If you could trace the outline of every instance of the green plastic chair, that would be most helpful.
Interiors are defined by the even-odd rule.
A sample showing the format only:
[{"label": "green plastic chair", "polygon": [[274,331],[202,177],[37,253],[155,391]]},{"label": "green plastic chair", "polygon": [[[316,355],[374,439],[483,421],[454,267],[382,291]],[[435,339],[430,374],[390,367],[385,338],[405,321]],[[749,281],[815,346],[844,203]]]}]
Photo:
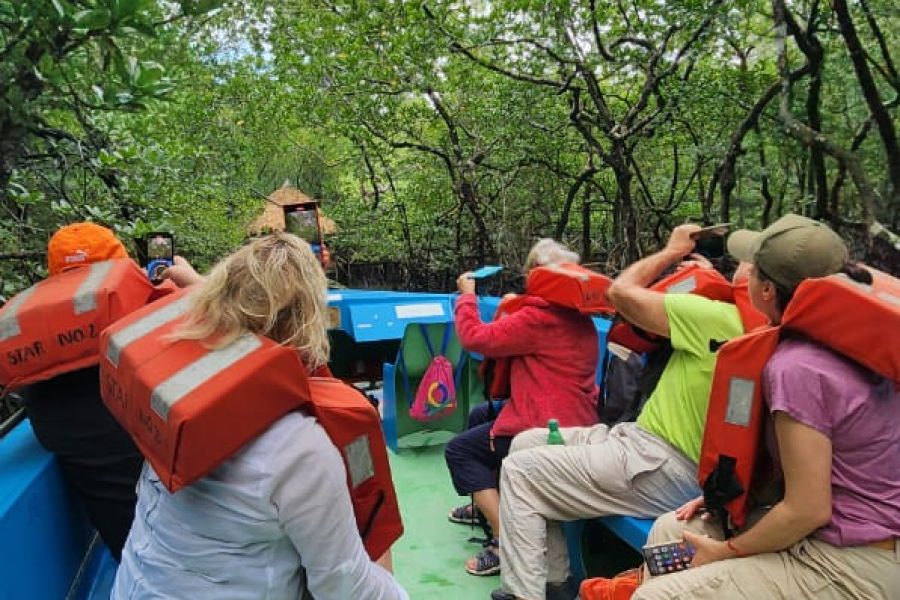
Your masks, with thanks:
[{"label": "green plastic chair", "polygon": [[[411,323],[406,326],[395,363],[385,363],[383,367],[383,427],[387,444],[395,453],[399,451],[401,438],[409,437],[404,446],[426,446],[444,443],[466,427],[470,407],[483,399],[482,383],[477,373],[477,364],[468,352],[462,349],[453,322],[438,322],[426,324]],[[410,417],[409,409],[420,380],[432,359],[422,331],[426,332],[433,348],[439,349],[445,332],[449,326],[451,333],[445,355],[451,362],[455,371],[459,366],[460,360],[464,361],[457,388],[457,408],[451,415],[428,422],[417,421]],[[401,365],[401,359],[405,365],[409,394]]]}]

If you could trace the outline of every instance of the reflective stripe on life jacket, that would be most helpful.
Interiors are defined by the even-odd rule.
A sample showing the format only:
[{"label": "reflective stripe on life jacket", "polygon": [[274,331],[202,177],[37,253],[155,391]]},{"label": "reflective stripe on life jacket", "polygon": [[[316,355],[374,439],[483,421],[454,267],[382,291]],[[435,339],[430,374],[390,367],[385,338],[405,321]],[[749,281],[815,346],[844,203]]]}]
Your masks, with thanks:
[{"label": "reflective stripe on life jacket", "polygon": [[765,328],[727,342],[718,351],[699,466],[699,481],[703,488],[706,507],[717,512],[726,511],[735,527],[742,527],[746,520],[748,493],[758,475],[757,467],[763,454],[763,430],[767,414],[762,393],[762,371],[778,345],[782,330],[798,333],[855,361],[867,368],[895,382],[900,382],[900,345],[886,333],[900,331],[900,280],[872,269],[873,285],[858,284],[842,274],[802,282],[785,310],[781,325]]},{"label": "reflective stripe on life jacket", "polygon": [[295,348],[283,346],[267,338],[247,333],[222,348],[210,349],[197,340],[173,339],[173,334],[190,309],[188,297],[181,292],[138,311],[105,330],[101,338],[101,392],[105,404],[134,440],[166,488],[173,493],[205,476],[288,413],[299,408],[315,416],[341,454],[345,467],[347,484],[364,545],[372,558],[379,558],[403,532],[378,412],[358,390],[330,377],[309,377]]},{"label": "reflective stripe on life jacket", "polygon": [[113,322],[146,304],[155,290],[142,270],[131,259],[123,258],[100,262],[55,275],[21,292],[0,309],[0,384],[9,390],[97,364],[99,359],[98,345],[100,332]]}]

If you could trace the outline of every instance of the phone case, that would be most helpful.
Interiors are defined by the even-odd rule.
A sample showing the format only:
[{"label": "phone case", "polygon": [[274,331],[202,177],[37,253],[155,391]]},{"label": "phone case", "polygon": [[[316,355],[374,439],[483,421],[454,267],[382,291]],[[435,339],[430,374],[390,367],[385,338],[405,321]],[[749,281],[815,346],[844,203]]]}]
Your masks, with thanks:
[{"label": "phone case", "polygon": [[498,265],[487,265],[489,266],[484,266],[472,272],[471,277],[473,279],[481,279],[489,277],[498,273],[504,268]]},{"label": "phone case", "polygon": [[689,568],[695,552],[694,547],[684,540],[670,542],[644,547],[642,551],[650,573],[655,576],[676,572]]}]

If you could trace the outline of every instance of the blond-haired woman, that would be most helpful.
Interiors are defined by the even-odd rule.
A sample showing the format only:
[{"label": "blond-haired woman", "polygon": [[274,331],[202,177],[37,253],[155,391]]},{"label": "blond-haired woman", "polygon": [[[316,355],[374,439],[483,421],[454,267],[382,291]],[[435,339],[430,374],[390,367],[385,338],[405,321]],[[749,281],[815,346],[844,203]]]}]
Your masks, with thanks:
[{"label": "blond-haired woman", "polygon": [[[156,598],[263,598],[282,600],[314,597],[318,600],[355,598],[377,600],[408,599],[391,575],[368,558],[357,531],[349,496],[343,481],[343,464],[337,451],[315,419],[297,411],[284,417],[201,480],[171,495],[149,465],[145,465],[139,484],[135,519],[111,595],[114,600]],[[309,245],[292,235],[277,233],[249,243],[217,264],[206,279],[189,275],[190,266],[182,262],[183,284],[199,280],[187,324],[175,334],[184,338],[204,340],[212,346],[224,347],[248,331],[296,348],[311,372],[327,363],[329,347],[325,322],[326,278]],[[265,402],[265,398],[247,398],[247,402]]]}]

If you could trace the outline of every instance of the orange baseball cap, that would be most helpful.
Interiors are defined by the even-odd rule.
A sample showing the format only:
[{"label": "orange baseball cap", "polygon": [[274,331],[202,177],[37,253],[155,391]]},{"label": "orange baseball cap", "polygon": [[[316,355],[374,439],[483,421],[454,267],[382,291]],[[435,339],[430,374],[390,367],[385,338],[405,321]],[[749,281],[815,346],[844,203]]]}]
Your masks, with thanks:
[{"label": "orange baseball cap", "polygon": [[61,228],[52,236],[48,243],[48,271],[51,276],[71,269],[114,258],[127,258],[128,254],[126,248],[110,229],[90,222],[83,222],[68,225]]}]

